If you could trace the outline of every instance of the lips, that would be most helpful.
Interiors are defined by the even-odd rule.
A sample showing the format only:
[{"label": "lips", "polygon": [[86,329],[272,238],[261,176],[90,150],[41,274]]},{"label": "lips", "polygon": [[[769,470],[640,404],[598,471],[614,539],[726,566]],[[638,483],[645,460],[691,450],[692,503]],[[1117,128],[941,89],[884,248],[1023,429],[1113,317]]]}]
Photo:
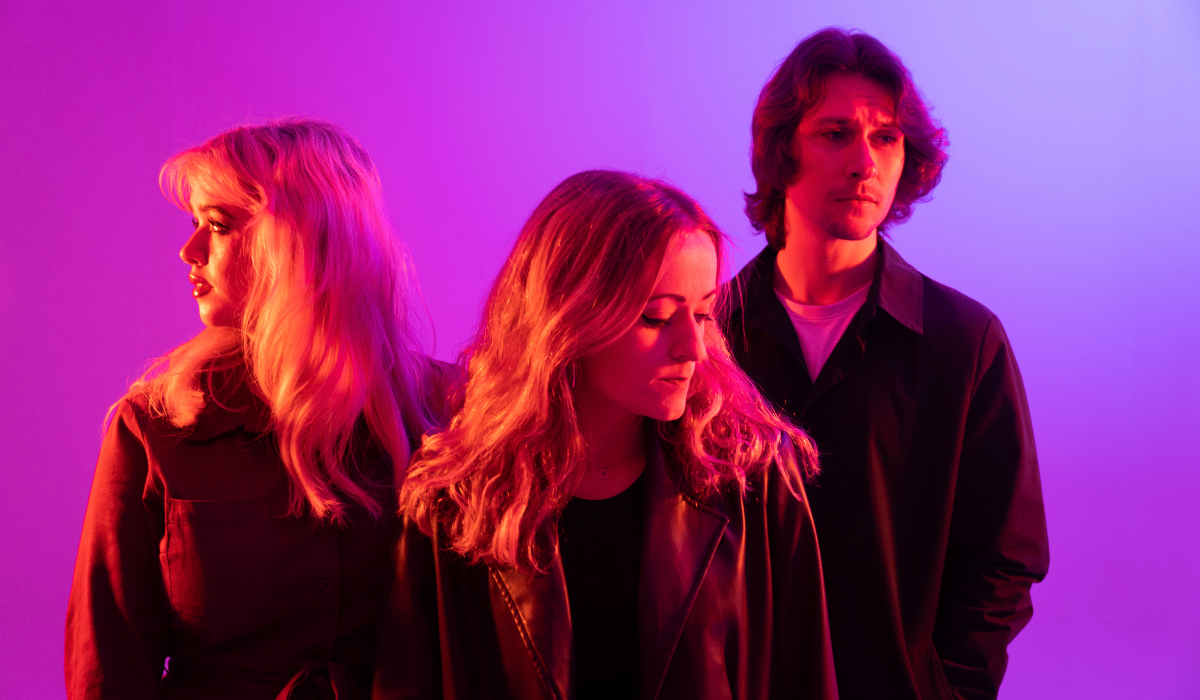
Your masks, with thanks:
[{"label": "lips", "polygon": [[691,377],[661,377],[660,379],[663,381],[681,386],[685,385],[689,382]]},{"label": "lips", "polygon": [[193,298],[200,298],[212,290],[212,286],[203,278],[193,273],[194,274],[189,274],[188,280],[194,285],[192,292]]}]

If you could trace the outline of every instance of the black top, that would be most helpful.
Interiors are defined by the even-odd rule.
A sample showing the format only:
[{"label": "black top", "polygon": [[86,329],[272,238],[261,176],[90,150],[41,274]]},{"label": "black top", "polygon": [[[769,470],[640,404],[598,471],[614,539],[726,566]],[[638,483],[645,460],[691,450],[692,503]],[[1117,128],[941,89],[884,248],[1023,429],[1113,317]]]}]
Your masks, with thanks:
[{"label": "black top", "polygon": [[567,586],[575,652],[577,699],[632,697],[638,696],[639,645],[638,640],[638,594],[644,523],[644,476],[640,477],[625,491],[611,498],[599,500],[571,499],[559,520],[560,554]]},{"label": "black top", "polygon": [[736,359],[768,399],[811,434],[821,450],[822,470],[809,494],[820,545],[839,692],[842,699],[995,698],[1007,662],[1006,645],[1031,618],[1030,585],[1045,576],[1048,564],[1047,535],[1033,434],[1024,391],[1011,346],[997,317],[973,300],[916,272],[884,241],[879,242],[880,263],[869,296],[813,382],[810,378],[794,327],[773,289],[775,254],[769,247],[740,273],[727,331]]}]

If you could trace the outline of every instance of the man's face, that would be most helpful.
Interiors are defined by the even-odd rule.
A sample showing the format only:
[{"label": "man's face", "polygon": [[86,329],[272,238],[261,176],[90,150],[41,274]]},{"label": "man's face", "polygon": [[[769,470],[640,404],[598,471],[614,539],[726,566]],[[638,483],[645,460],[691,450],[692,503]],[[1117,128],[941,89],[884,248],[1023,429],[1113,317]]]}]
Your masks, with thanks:
[{"label": "man's face", "polygon": [[786,193],[789,237],[808,232],[843,240],[861,240],[871,236],[890,210],[904,163],[904,138],[895,119],[893,100],[887,90],[878,83],[860,75],[835,73],[829,77],[824,101],[801,120],[792,140],[793,155],[799,164],[799,172]]}]

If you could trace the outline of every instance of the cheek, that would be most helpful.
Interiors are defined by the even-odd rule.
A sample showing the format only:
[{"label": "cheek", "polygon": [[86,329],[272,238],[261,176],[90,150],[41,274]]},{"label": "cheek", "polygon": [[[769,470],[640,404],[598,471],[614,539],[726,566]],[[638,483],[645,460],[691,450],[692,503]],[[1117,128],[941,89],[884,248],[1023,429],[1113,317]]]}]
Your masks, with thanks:
[{"label": "cheek", "polygon": [[627,391],[629,386],[639,383],[650,364],[650,349],[640,342],[635,333],[631,332],[616,342],[595,355],[589,360],[591,377],[599,385],[612,388],[625,387]]},{"label": "cheek", "polygon": [[240,301],[245,294],[248,283],[250,267],[248,256],[245,246],[236,241],[231,241],[221,250],[222,256],[221,276],[226,287],[227,295],[233,300]]},{"label": "cheek", "polygon": [[838,169],[830,164],[826,158],[812,157],[800,163],[798,172],[792,184],[787,191],[787,196],[798,203],[808,202],[817,204],[825,202],[827,193],[832,184],[836,182]]},{"label": "cheek", "polygon": [[630,410],[644,408],[647,403],[657,403],[660,399],[654,379],[658,374],[658,369],[661,363],[657,346],[646,338],[642,338],[636,329],[614,344],[585,360],[583,368],[589,382],[611,399]]},{"label": "cheek", "polygon": [[890,179],[893,185],[897,184],[903,172],[905,161],[905,155],[903,147],[899,147],[896,153],[890,155],[887,161]]}]

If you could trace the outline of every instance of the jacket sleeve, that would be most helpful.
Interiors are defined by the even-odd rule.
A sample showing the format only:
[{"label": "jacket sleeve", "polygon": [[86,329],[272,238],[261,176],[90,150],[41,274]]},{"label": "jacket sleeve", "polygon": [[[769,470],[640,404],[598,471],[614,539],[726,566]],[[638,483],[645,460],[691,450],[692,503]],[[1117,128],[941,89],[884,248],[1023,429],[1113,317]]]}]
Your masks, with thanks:
[{"label": "jacket sleeve", "polygon": [[773,697],[837,700],[838,692],[828,620],[822,567],[814,523],[802,483],[798,494],[793,494],[775,468],[767,480],[767,497],[771,502],[771,562],[774,609]]},{"label": "jacket sleeve", "polygon": [[159,698],[169,617],[160,570],[158,547],[164,528],[162,501],[147,488],[148,460],[139,425],[127,401],[121,404],[104,439],[88,502],[68,606],[65,642],[65,674],[68,699],[73,700],[112,698],[130,699]]},{"label": "jacket sleeve", "polygon": [[437,581],[434,547],[432,543],[409,518],[403,517],[395,556],[396,576],[378,625],[378,643],[372,694],[373,700],[434,700],[442,697]]},{"label": "jacket sleeve", "polygon": [[1048,542],[1040,480],[1030,417],[1021,378],[1009,342],[997,318],[988,320],[981,343],[973,394],[968,408],[934,640],[947,680],[959,699],[995,698],[1007,665],[1007,646],[1032,617],[1030,586],[1046,577],[1049,561]]}]

